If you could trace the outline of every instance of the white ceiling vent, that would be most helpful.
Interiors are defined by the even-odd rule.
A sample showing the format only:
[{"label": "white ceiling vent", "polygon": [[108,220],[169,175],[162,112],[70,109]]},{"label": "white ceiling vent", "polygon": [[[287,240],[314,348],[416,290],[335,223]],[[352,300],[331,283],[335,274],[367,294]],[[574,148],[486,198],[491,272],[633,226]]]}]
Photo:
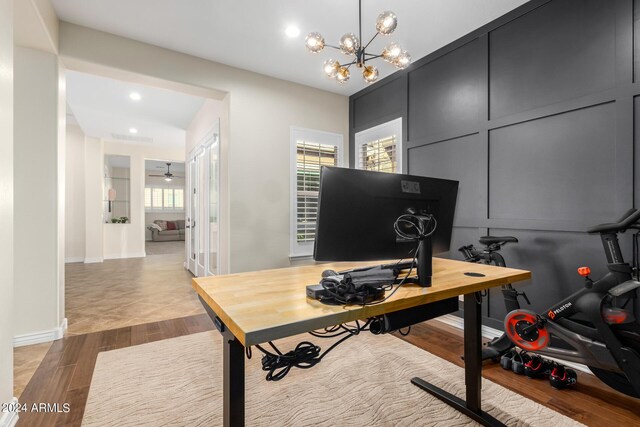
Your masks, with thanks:
[{"label": "white ceiling vent", "polygon": [[112,138],[117,139],[115,140],[120,140],[132,142],[153,143],[153,138],[147,137],[143,137],[130,135],[120,134],[111,133]]}]

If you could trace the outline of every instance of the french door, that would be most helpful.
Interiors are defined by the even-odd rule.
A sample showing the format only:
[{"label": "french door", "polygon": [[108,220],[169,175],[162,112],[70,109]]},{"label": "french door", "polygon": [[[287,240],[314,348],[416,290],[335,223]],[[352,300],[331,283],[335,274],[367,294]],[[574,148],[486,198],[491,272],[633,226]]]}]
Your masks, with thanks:
[{"label": "french door", "polygon": [[188,164],[188,189],[188,211],[186,220],[189,232],[186,266],[197,277],[217,274],[219,262],[219,240],[218,236],[219,198],[219,134],[217,125],[190,154]]}]

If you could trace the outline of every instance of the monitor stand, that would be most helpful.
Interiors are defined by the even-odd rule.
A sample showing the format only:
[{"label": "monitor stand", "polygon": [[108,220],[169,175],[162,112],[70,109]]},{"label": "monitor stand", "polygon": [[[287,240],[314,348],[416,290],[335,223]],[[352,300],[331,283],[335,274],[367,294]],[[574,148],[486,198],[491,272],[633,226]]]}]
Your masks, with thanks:
[{"label": "monitor stand", "polygon": [[432,245],[431,236],[419,239],[421,245],[417,255],[417,277],[413,278],[408,278],[405,283],[417,284],[423,287],[430,287],[432,283]]}]

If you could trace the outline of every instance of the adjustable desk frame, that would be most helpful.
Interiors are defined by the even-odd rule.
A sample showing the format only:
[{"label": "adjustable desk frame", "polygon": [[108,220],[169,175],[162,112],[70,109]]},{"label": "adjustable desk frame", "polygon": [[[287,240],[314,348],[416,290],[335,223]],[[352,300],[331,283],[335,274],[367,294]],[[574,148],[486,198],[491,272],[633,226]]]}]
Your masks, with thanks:
[{"label": "adjustable desk frame", "polygon": [[[464,294],[464,349],[465,371],[466,399],[464,400],[445,391],[420,378],[411,379],[412,383],[483,425],[488,426],[503,426],[505,425],[481,409],[481,373],[482,367],[481,352],[482,348],[481,335],[481,323],[480,296],[478,291]],[[204,291],[198,279],[194,279],[194,288],[198,291],[200,300],[204,307],[223,337],[223,404],[224,426],[244,426],[245,416],[245,346],[240,340],[218,316],[217,312],[222,312],[221,307],[212,308],[210,303],[202,296]],[[530,273],[520,270],[508,269],[521,274],[507,275],[511,281],[523,280],[530,277]],[[469,271],[478,271],[475,265],[466,264]],[[502,267],[482,266],[493,269]],[[304,293],[304,284],[299,290]],[[491,282],[490,286],[497,286]],[[244,336],[245,343],[248,338]]]}]

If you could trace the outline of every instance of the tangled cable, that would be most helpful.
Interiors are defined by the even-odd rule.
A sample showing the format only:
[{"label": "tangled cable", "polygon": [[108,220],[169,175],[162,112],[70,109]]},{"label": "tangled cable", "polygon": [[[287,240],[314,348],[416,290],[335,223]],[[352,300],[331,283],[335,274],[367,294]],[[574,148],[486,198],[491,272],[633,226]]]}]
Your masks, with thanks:
[{"label": "tangled cable", "polygon": [[[394,229],[398,236],[408,240],[420,240],[430,236],[434,233],[437,227],[437,221],[433,215],[403,214],[397,218],[394,224]],[[401,229],[404,227],[415,230],[415,234],[410,234]]]},{"label": "tangled cable", "polygon": [[[295,349],[283,354],[275,345],[272,341],[267,343],[275,350],[275,354],[265,349],[259,345],[254,346],[264,354],[261,361],[263,370],[267,372],[266,381],[278,381],[285,377],[293,367],[304,369],[309,369],[317,364],[334,348],[346,340],[358,334],[362,331],[367,331],[370,320],[361,325],[359,321],[355,321],[355,326],[350,326],[343,324],[328,328],[325,328],[324,332],[318,331],[308,332],[312,335],[321,338],[331,338],[347,334],[331,346],[321,354],[321,348],[308,341],[299,342]],[[248,347],[246,353],[250,360],[252,352]]]}]

